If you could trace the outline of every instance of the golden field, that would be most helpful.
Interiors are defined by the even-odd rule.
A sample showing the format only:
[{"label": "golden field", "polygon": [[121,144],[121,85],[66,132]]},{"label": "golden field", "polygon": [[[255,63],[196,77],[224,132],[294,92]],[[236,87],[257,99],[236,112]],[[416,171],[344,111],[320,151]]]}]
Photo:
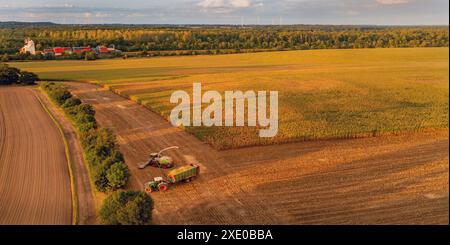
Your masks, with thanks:
[{"label": "golden field", "polygon": [[371,49],[295,51],[206,56],[168,57],[142,59],[82,61],[57,61],[10,63],[14,66],[37,73],[42,79],[88,81],[107,86],[114,91],[132,99],[167,118],[175,105],[170,103],[169,99],[172,92],[181,89],[191,92],[193,82],[201,82],[204,90],[217,90],[221,92],[228,90],[279,90],[279,130],[276,138],[260,139],[256,128],[244,127],[195,127],[186,129],[218,149],[306,140],[338,138],[350,138],[428,129],[448,128],[449,116],[449,61],[449,48],[412,48],[410,49]]}]

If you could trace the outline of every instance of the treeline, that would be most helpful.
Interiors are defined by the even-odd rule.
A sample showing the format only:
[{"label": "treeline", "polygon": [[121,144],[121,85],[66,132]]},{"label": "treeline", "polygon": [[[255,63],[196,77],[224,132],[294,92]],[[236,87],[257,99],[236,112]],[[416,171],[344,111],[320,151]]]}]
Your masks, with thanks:
[{"label": "treeline", "polygon": [[102,223],[109,225],[141,225],[150,224],[152,216],[153,206],[153,202],[152,198],[142,191],[125,191],[119,189],[126,185],[129,177],[129,170],[119,149],[114,135],[110,130],[98,127],[95,117],[95,111],[92,106],[81,102],[81,100],[73,96],[64,85],[52,82],[42,82],[41,87],[57,105],[61,107],[72,121],[78,130],[79,136],[90,170],[91,177],[97,190],[103,192],[110,192],[101,207],[99,215]]},{"label": "treeline", "polygon": [[37,80],[38,82],[39,78],[36,74],[29,72],[25,71],[21,71],[20,69],[13,67],[11,67],[5,64],[1,64],[0,67],[0,85],[8,85],[12,84],[25,85],[34,85]]},{"label": "treeline", "polygon": [[0,53],[15,54],[21,46],[24,38],[29,37],[37,43],[37,49],[41,50],[48,47],[63,46],[82,46],[113,45],[118,49],[128,52],[190,50],[234,50],[238,52],[242,49],[248,50],[269,49],[273,50],[292,49],[323,49],[376,48],[411,47],[440,47],[449,45],[449,36],[448,27],[389,27],[325,26],[245,27],[240,28],[227,26],[221,27],[212,26],[190,27],[154,27],[126,26],[122,27],[104,26],[56,26],[58,27],[34,28],[10,28],[0,29]]},{"label": "treeline", "polygon": [[91,105],[83,103],[71,94],[64,85],[52,82],[43,82],[41,85],[42,88],[56,104],[62,107],[66,114],[74,123],[79,132],[80,140],[85,153],[86,159],[90,168],[92,176],[95,186],[98,191],[116,190],[125,186],[129,176],[129,171],[122,154],[119,150],[115,137],[109,129],[98,127],[95,117],[95,111]]}]

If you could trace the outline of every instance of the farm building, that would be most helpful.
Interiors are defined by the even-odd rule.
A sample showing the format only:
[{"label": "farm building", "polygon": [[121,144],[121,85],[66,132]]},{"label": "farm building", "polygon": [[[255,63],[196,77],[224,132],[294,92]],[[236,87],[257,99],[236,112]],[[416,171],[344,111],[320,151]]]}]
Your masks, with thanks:
[{"label": "farm building", "polygon": [[93,50],[92,48],[88,47],[73,47],[72,50],[73,53],[79,53],[88,52],[92,52]]},{"label": "farm building", "polygon": [[64,54],[65,50],[63,47],[54,47],[53,50],[54,55],[56,56],[60,56]]},{"label": "farm building", "polygon": [[121,53],[121,50],[116,50],[114,46],[110,47],[102,45],[103,46],[97,46],[96,48],[92,48],[88,46],[86,47],[52,47],[44,49],[42,52],[36,51],[34,41],[26,38],[24,47],[20,49],[20,53],[29,53],[33,55],[40,54],[55,56],[69,55],[74,54],[89,53],[93,52],[98,55],[114,53]]},{"label": "farm building", "polygon": [[25,45],[20,49],[20,53],[25,54],[25,53],[29,53],[33,55],[35,55],[36,54],[35,45],[34,41],[28,38],[26,39],[25,40]]},{"label": "farm building", "polygon": [[96,54],[100,55],[105,54],[118,53],[122,52],[120,50],[116,50],[114,46],[112,47],[102,46],[98,46],[93,50],[97,53]]},{"label": "farm building", "polygon": [[101,54],[106,54],[110,52],[109,48],[105,46],[98,46],[96,49],[96,53]]}]

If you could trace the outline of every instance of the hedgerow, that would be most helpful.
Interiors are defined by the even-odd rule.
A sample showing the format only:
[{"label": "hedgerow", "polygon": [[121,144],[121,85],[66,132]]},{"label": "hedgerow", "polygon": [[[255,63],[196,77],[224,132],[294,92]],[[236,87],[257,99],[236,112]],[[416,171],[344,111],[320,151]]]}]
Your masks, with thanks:
[{"label": "hedgerow", "polygon": [[152,212],[154,204],[152,198],[144,192],[140,191],[126,191],[120,190],[113,193],[107,197],[104,201],[102,206],[100,210],[100,217],[103,224],[112,225],[143,225],[150,224],[152,217]]},{"label": "hedgerow", "polygon": [[116,138],[110,130],[105,128],[99,128],[95,118],[95,111],[91,105],[83,103],[71,94],[64,85],[52,82],[42,82],[41,87],[57,105],[61,106],[67,115],[72,121],[79,132],[79,137],[90,169],[92,179],[95,185],[97,190],[104,192],[108,190],[116,190],[126,185],[129,175],[129,171],[122,154],[116,142]]},{"label": "hedgerow", "polygon": [[12,84],[25,85],[34,85],[37,80],[38,82],[39,78],[36,74],[29,72],[25,71],[21,71],[20,69],[13,67],[11,67],[5,64],[0,64],[0,85],[8,85]]}]

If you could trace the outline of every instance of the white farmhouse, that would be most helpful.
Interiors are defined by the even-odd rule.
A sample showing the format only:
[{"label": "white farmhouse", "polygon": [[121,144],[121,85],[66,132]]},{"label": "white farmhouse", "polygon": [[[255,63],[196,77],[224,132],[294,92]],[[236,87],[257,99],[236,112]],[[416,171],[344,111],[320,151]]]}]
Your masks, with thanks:
[{"label": "white farmhouse", "polygon": [[29,53],[33,55],[35,55],[36,54],[35,45],[34,41],[30,39],[26,38],[28,39],[25,39],[25,43],[24,48],[23,46],[20,50],[20,53]]}]

